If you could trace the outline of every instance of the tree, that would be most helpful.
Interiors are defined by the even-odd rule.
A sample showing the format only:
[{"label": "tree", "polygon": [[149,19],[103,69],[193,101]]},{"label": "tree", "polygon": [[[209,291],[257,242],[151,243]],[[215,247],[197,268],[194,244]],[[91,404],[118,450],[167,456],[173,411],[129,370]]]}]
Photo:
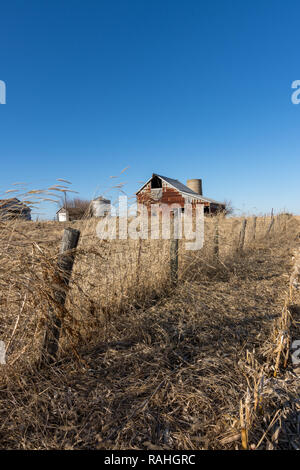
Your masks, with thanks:
[{"label": "tree", "polygon": [[225,206],[224,213],[227,215],[233,215],[234,211],[234,208],[231,201],[230,200],[226,200],[223,202],[224,208]]},{"label": "tree", "polygon": [[59,203],[61,208],[62,207],[63,207],[67,209],[75,209],[79,210],[83,212],[88,212],[90,209],[91,205],[91,201],[77,197],[73,197],[75,198],[67,199],[65,196],[61,198]]},{"label": "tree", "polygon": [[67,200],[66,205],[67,208],[76,208],[84,210],[87,210],[90,206],[91,202],[88,200],[83,199],[78,197],[74,197],[74,198]]}]

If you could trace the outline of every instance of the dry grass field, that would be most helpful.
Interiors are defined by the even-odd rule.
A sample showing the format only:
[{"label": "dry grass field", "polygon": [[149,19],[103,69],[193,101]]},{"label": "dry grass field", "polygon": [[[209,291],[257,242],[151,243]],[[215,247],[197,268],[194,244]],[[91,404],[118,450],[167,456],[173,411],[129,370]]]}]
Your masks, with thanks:
[{"label": "dry grass field", "polygon": [[[170,281],[170,242],[166,240],[99,240],[96,235],[96,219],[89,219],[68,224],[53,222],[0,222],[0,339],[6,344],[6,365],[0,365],[0,448],[5,449],[259,449],[300,448],[299,429],[300,403],[297,376],[290,359],[289,349],[292,339],[299,339],[300,304],[295,283],[290,285],[294,253],[299,247],[299,218],[283,214],[277,217],[269,235],[270,217],[257,218],[255,237],[252,217],[247,218],[246,236],[243,250],[238,249],[242,219],[220,216],[205,219],[205,246],[198,252],[185,251],[183,239],[179,246],[179,279],[175,288]],[[57,309],[53,295],[56,279],[56,265],[63,228],[70,225],[81,232],[65,308],[59,312],[63,321],[58,360],[49,367],[38,367],[45,326],[50,309]],[[216,253],[216,224],[218,224],[218,253]]]}]

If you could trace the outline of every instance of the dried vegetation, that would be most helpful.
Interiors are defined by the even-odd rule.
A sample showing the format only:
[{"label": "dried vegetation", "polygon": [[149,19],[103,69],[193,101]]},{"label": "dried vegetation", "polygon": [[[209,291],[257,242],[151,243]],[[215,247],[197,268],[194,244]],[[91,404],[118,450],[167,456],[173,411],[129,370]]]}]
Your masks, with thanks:
[{"label": "dried vegetation", "polygon": [[218,217],[205,219],[205,247],[199,252],[184,251],[184,240],[180,242],[178,287],[173,288],[169,278],[169,240],[135,241],[100,241],[96,236],[96,219],[89,219],[71,224],[82,231],[66,305],[63,311],[63,333],[58,361],[50,367],[37,369],[45,323],[50,307],[54,305],[53,290],[58,249],[64,225],[54,222],[2,222],[0,232],[0,339],[6,343],[7,364],[1,366],[0,387],[0,448],[45,449],[188,449],[299,448],[300,405],[297,372],[292,366],[289,351],[293,339],[299,339],[299,304],[297,272],[290,283],[290,277],[295,261],[291,257],[299,245],[299,220],[286,214],[276,218],[269,233],[270,217],[257,218],[254,234],[254,218],[248,218],[244,246],[240,248],[242,219]]}]

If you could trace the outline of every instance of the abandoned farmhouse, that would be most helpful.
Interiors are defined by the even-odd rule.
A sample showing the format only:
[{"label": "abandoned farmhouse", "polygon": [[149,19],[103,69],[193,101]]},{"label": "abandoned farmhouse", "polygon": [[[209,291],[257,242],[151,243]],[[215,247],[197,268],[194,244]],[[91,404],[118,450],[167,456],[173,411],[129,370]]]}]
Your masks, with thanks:
[{"label": "abandoned farmhouse", "polygon": [[203,196],[202,189],[202,179],[191,179],[187,181],[187,185],[185,185],[178,180],[156,174],[153,174],[151,178],[137,191],[136,195],[138,204],[150,205],[157,204],[159,209],[173,204],[178,205],[183,211],[185,203],[189,203],[193,206],[200,204],[204,205],[204,214],[213,214],[217,212],[225,211],[225,204]]}]

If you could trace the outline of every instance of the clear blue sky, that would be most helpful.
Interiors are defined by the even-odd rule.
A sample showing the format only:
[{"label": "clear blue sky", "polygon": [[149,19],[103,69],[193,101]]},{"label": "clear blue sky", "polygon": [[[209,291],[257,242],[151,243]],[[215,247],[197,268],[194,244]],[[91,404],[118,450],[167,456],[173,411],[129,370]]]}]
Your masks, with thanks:
[{"label": "clear blue sky", "polygon": [[[1,158],[0,193],[17,181],[27,182],[33,187],[48,187],[58,178],[67,178],[83,198],[104,192],[117,181],[108,177],[119,174],[124,167],[131,167],[117,180],[128,184],[123,189],[130,195],[155,172],[184,181],[189,178],[203,178],[204,195],[220,200],[228,199],[242,212],[267,212],[284,209],[299,213],[300,151],[300,106],[291,103],[292,82],[300,78],[299,46],[300,42],[300,2],[281,0],[104,0],[44,0],[13,0],[1,3],[0,54],[0,79],[7,84],[7,104],[0,106],[0,154]],[[45,215],[53,217],[56,207],[44,207]]]}]

